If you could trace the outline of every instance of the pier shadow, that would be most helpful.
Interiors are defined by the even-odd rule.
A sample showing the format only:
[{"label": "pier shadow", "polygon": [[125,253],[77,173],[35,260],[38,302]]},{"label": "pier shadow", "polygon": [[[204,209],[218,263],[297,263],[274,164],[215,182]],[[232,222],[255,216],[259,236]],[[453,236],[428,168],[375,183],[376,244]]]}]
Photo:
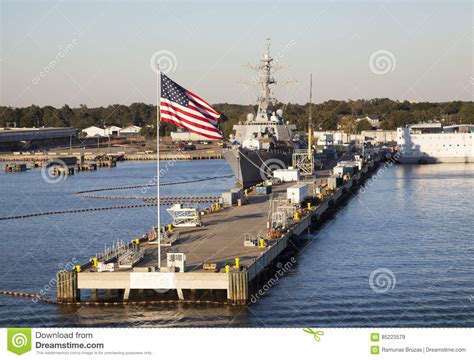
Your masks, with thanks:
[{"label": "pier shadow", "polygon": [[251,214],[241,215],[234,216],[234,219],[238,219],[237,220],[241,219],[258,218],[265,217],[268,215],[266,214],[259,213],[255,214]]},{"label": "pier shadow", "polygon": [[[194,303],[180,303],[176,302],[141,305],[116,305],[112,306],[100,305],[89,306],[63,305],[56,307],[57,321],[56,326],[81,327],[206,327],[249,326],[249,310],[241,307],[210,302],[206,304],[203,299],[221,298],[219,293],[211,294],[189,293],[185,291],[185,298],[193,296],[198,300]],[[145,297],[156,296],[151,293],[146,293]],[[132,292],[131,296],[137,299],[136,295]]]}]

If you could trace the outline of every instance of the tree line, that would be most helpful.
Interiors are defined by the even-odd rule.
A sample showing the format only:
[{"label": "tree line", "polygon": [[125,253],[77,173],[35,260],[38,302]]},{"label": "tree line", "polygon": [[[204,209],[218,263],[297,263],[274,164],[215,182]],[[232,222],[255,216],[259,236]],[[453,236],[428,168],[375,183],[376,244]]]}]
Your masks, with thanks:
[{"label": "tree line", "polygon": [[[354,120],[367,116],[377,118],[381,121],[380,129],[391,130],[410,124],[431,121],[439,121],[446,124],[474,123],[474,103],[461,101],[443,102],[422,102],[416,103],[405,101],[401,102],[385,98],[366,100],[331,100],[311,105],[314,130],[334,130],[339,129],[355,131],[368,130],[372,126],[366,121],[357,122]],[[80,130],[94,125],[100,127],[112,125],[123,127],[130,125],[142,126],[143,135],[153,136],[157,133],[153,126],[156,122],[156,106],[142,103],[133,103],[129,105],[112,105],[105,107],[88,108],[85,104],[73,109],[67,105],[60,108],[49,106],[40,107],[35,105],[22,108],[0,106],[0,127],[16,126],[21,127],[74,127]],[[256,107],[251,105],[242,105],[222,103],[214,105],[215,109],[222,114],[220,122],[220,128],[227,137],[232,131],[232,126],[237,123],[245,121],[248,113],[256,112]],[[299,130],[305,130],[308,124],[309,104],[290,104],[278,104],[274,109],[283,108],[285,121],[296,124]],[[166,135],[176,128],[170,124],[162,123],[159,134]]]}]

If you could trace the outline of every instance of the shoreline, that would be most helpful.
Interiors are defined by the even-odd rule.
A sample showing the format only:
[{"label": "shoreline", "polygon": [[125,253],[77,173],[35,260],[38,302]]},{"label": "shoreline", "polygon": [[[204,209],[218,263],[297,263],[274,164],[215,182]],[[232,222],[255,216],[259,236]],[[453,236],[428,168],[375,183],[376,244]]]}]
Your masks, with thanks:
[{"label": "shoreline", "polygon": [[[156,161],[157,157],[156,154],[147,154],[143,152],[128,153],[122,152],[109,152],[106,151],[102,152],[49,152],[45,154],[0,154],[0,162],[28,162],[32,163],[48,161],[58,157],[75,157],[79,160],[83,155],[85,161],[92,161],[101,156],[107,156],[120,157],[120,161]],[[184,161],[187,160],[202,160],[223,159],[224,157],[221,151],[208,151],[206,152],[197,150],[199,151],[175,152],[160,152],[160,160]]]}]

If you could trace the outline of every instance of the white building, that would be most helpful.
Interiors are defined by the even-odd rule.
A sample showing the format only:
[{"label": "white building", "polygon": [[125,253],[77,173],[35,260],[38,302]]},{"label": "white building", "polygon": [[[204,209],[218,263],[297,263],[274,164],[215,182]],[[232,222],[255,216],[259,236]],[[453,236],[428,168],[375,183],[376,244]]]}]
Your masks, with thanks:
[{"label": "white building", "polygon": [[172,139],[173,142],[186,141],[184,142],[195,141],[210,141],[209,139],[196,133],[190,132],[179,131],[175,132],[171,132],[170,135]]},{"label": "white building", "polygon": [[334,137],[333,133],[324,133],[317,137],[317,145],[320,146],[324,146],[325,148],[334,144]]},{"label": "white building", "polygon": [[133,125],[131,125],[124,128],[123,128],[119,131],[119,135],[126,136],[135,136],[139,134],[141,130],[141,127]]},{"label": "white building", "polygon": [[377,128],[380,126],[380,122],[381,122],[379,118],[375,117],[365,116],[367,117],[361,118],[357,118],[356,121],[357,123],[363,120],[367,120],[371,126]]},{"label": "white building", "polygon": [[397,131],[393,130],[394,131],[388,130],[370,130],[366,131],[361,131],[362,139],[363,140],[367,142],[371,142],[373,144],[396,142],[397,142]]},{"label": "white building", "polygon": [[105,131],[105,136],[118,136],[122,128],[115,126],[112,125],[105,128],[104,133]]},{"label": "white building", "polygon": [[87,138],[88,137],[105,136],[105,130],[101,128],[95,126],[91,126],[82,130],[82,133],[85,133]]},{"label": "white building", "polygon": [[[362,131],[361,134],[349,134],[338,131],[314,131],[313,134],[314,139],[318,142],[318,145],[339,145],[348,144],[354,141],[359,143],[366,142],[370,142],[373,144],[396,142],[397,140],[397,132],[388,130],[369,130],[367,131]],[[331,143],[331,135],[333,143]]]}]

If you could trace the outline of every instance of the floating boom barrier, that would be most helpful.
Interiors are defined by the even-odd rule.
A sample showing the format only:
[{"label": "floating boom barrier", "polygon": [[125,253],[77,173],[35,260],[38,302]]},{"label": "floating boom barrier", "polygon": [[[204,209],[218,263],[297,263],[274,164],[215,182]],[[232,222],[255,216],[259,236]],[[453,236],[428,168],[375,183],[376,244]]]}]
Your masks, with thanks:
[{"label": "floating boom barrier", "polygon": [[[33,301],[46,303],[54,305],[63,305],[86,306],[115,306],[138,305],[146,305],[169,304],[202,304],[222,305],[222,302],[207,300],[147,300],[129,301],[130,300],[119,301],[58,301],[46,298],[37,294],[0,290],[0,295],[3,295],[16,297],[31,298]],[[229,302],[229,304],[233,304]]]},{"label": "floating boom barrier", "polygon": [[[147,183],[149,184],[128,185],[130,186],[113,187],[96,189],[80,191],[75,194],[79,196],[83,194],[96,192],[113,191],[123,190],[136,189],[140,189],[140,188],[144,189],[152,187],[156,187],[156,183],[151,183],[153,184]],[[232,175],[227,175],[225,176],[211,177],[199,179],[182,181],[181,182],[165,183],[160,183],[160,187],[167,186],[178,185],[201,182],[220,179],[231,178],[234,176]]]},{"label": "floating boom barrier", "polygon": [[[141,200],[147,204],[138,204],[111,206],[103,207],[65,210],[52,211],[10,216],[0,217],[0,221],[11,220],[35,217],[44,216],[78,213],[112,210],[123,209],[130,209],[146,207],[157,207],[157,197],[152,197],[129,195],[91,195],[91,193],[134,189],[156,187],[156,184],[143,184],[139,185],[134,185],[118,187],[113,187],[87,190],[76,192],[75,195],[81,198],[100,199],[127,200]],[[203,204],[219,202],[220,196],[164,196],[160,198],[160,206],[171,206],[177,203],[186,204],[195,204],[199,203]],[[207,181],[211,180],[234,177],[230,175],[228,176],[210,177],[206,178],[179,182],[159,184],[161,186],[167,186]]]},{"label": "floating boom barrier", "polygon": [[[19,219],[43,216],[58,215],[64,214],[79,213],[124,209],[130,209],[146,207],[157,207],[156,198],[144,198],[145,204],[136,204],[112,206],[104,207],[90,208],[76,209],[53,211],[10,216],[0,217],[0,221]],[[160,198],[160,206],[171,206],[177,203],[185,204],[208,203],[215,203],[219,201],[219,196],[168,196],[166,197]]]}]

